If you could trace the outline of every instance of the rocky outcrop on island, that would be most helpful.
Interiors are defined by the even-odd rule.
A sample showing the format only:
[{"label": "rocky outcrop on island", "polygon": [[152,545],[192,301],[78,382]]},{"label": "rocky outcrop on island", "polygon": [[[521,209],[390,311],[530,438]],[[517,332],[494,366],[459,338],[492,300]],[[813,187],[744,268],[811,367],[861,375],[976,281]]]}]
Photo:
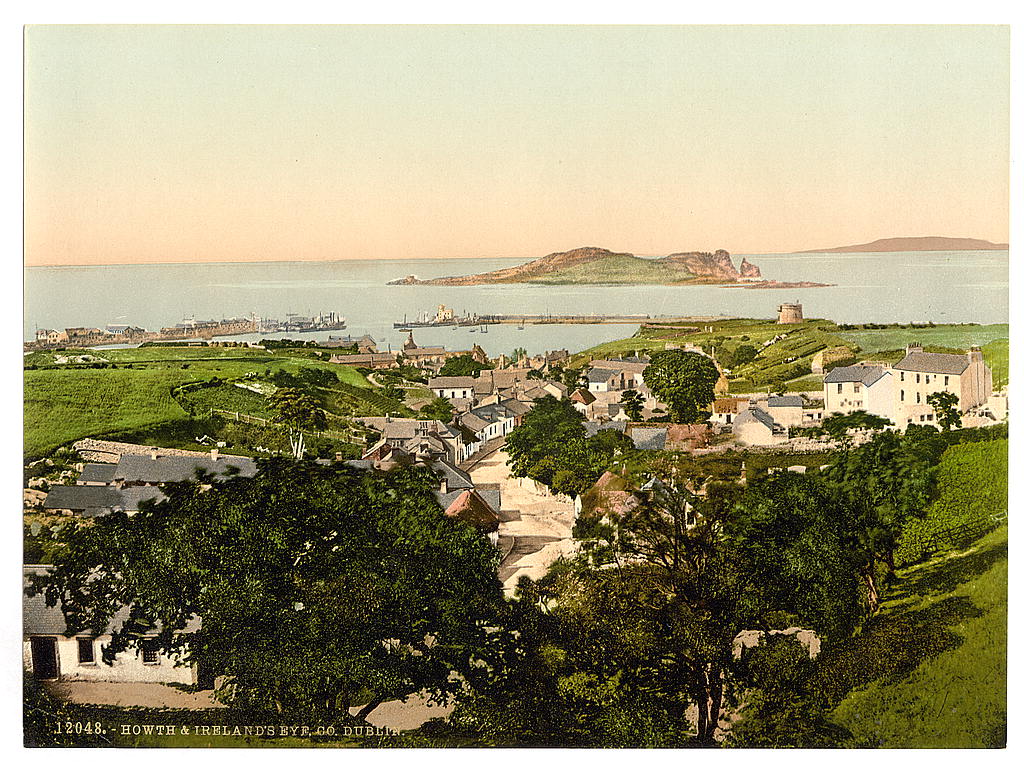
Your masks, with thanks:
[{"label": "rocky outcrop on island", "polygon": [[739,271],[742,278],[747,279],[761,279],[762,275],[758,266],[750,262],[744,257],[741,262]]},{"label": "rocky outcrop on island", "polygon": [[659,258],[641,258],[629,253],[619,253],[596,247],[583,247],[564,252],[552,253],[524,264],[480,274],[443,277],[423,280],[411,275],[391,281],[391,285],[432,285],[465,286],[502,283],[597,284],[658,284],[667,285],[700,283],[727,284],[762,278],[759,268],[744,258],[738,270],[727,251],[702,252],[696,251],[675,253]]}]

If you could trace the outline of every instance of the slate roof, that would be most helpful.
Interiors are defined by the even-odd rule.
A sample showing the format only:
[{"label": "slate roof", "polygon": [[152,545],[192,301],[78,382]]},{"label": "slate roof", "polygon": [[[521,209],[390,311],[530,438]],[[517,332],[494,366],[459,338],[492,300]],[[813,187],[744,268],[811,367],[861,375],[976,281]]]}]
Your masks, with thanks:
[{"label": "slate roof", "polygon": [[772,408],[798,407],[803,408],[803,399],[798,396],[772,396],[767,399],[767,407]]},{"label": "slate roof", "polygon": [[617,421],[619,422],[612,422],[584,421],[582,424],[586,432],[587,437],[591,437],[601,430],[612,429],[623,433],[627,427],[627,422]]},{"label": "slate roof", "polygon": [[43,504],[44,509],[68,509],[81,511],[88,509],[111,509],[119,506],[122,502],[122,497],[118,489],[106,486],[64,485],[54,485],[50,489]]},{"label": "slate roof", "polygon": [[474,487],[474,483],[469,475],[456,467],[443,460],[438,460],[431,462],[428,466],[432,471],[447,480],[447,486],[450,492],[457,489],[460,490],[470,489]]},{"label": "slate roof", "polygon": [[837,367],[831,370],[824,378],[824,383],[862,383],[870,387],[888,373],[889,369],[879,366],[859,366],[855,365]]},{"label": "slate roof", "polygon": [[[50,607],[46,605],[45,595],[40,594],[29,597],[23,591],[23,636],[36,635],[64,635],[67,630],[67,625],[60,604]],[[124,606],[116,612],[108,623],[104,634],[108,634],[123,623],[129,614],[129,606]],[[23,569],[23,587],[28,588],[30,575],[43,575],[50,570],[48,566],[25,565]],[[184,632],[194,632],[200,628],[201,622],[198,617],[193,617],[186,626]]]},{"label": "slate roof", "polygon": [[500,402],[500,405],[515,415],[524,415],[532,409],[532,404],[515,399],[508,399]]},{"label": "slate roof", "polygon": [[759,422],[768,428],[773,431],[778,428],[777,424],[768,413],[756,407],[751,407],[738,415],[734,422],[734,428],[753,421]]},{"label": "slate roof", "polygon": [[120,493],[122,498],[122,509],[127,512],[138,511],[140,502],[145,501],[153,501],[159,503],[167,498],[165,494],[157,487],[153,486],[133,486],[120,489]]},{"label": "slate roof", "polygon": [[101,483],[108,484],[113,482],[116,469],[116,464],[87,463],[84,467],[78,479],[78,483]]},{"label": "slate roof", "polygon": [[491,423],[478,416],[472,411],[471,411],[464,414],[460,417],[462,426],[469,429],[474,433],[478,433],[484,430],[489,424]]},{"label": "slate roof", "polygon": [[588,405],[594,402],[597,398],[589,390],[580,388],[574,391],[570,397],[570,400],[577,402],[581,402],[585,405]]},{"label": "slate roof", "polygon": [[472,389],[478,381],[474,378],[469,376],[441,376],[428,379],[427,387],[430,389],[453,389],[465,388]]},{"label": "slate roof", "polygon": [[897,370],[926,373],[954,375],[961,375],[968,366],[969,362],[967,355],[942,353],[910,352],[898,363],[893,368]]},{"label": "slate roof", "polygon": [[628,432],[636,447],[641,450],[664,450],[667,437],[667,427],[661,427],[633,426]]},{"label": "slate roof", "polygon": [[592,368],[587,373],[587,379],[591,382],[604,383],[615,377],[620,376],[622,372],[620,370],[616,370],[604,368]]},{"label": "slate roof", "polygon": [[163,482],[176,482],[195,479],[197,469],[213,475],[227,476],[232,467],[237,467],[239,476],[251,477],[256,474],[257,468],[254,460],[250,458],[230,455],[219,457],[216,461],[208,456],[197,457],[189,456],[160,456],[155,459],[145,455],[132,455],[126,454],[121,456],[115,474],[115,479],[130,482],[158,483]]}]

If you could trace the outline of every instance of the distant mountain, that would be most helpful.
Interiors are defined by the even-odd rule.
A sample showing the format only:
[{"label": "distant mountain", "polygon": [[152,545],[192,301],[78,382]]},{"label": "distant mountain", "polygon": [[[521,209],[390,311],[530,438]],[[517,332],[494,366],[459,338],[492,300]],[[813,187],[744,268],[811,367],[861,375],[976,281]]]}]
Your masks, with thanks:
[{"label": "distant mountain", "polygon": [[933,251],[1008,250],[1008,244],[995,244],[985,240],[968,238],[932,237],[910,237],[906,238],[889,238],[879,239],[869,243],[831,248],[800,251],[796,253],[851,253],[874,252]]},{"label": "distant mountain", "polygon": [[675,253],[664,257],[652,259],[638,257],[630,253],[618,253],[598,247],[584,247],[564,252],[552,253],[524,264],[480,274],[421,280],[412,275],[390,282],[394,284],[414,285],[419,284],[460,286],[499,283],[597,284],[649,284],[730,283],[761,278],[759,268],[744,259],[738,270],[727,251]]}]

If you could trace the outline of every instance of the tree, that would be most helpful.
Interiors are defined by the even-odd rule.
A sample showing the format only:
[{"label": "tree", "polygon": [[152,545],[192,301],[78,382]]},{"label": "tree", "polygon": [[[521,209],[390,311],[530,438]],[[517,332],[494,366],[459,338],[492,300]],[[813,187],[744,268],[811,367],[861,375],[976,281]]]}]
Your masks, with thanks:
[{"label": "tree", "polygon": [[[196,482],[167,484],[165,502],[146,504],[132,518],[120,511],[95,519],[94,524],[67,529],[52,571],[38,582],[50,606],[60,600],[70,632],[100,632],[119,609],[131,606],[104,653],[105,660],[142,642],[141,636],[154,633],[157,648],[226,681],[218,692],[230,706],[309,718],[327,723],[343,721],[359,696],[361,721],[383,701],[402,698],[425,689],[442,702],[462,686],[460,678],[471,674],[494,614],[502,603],[495,548],[472,527],[445,518],[431,490],[435,479],[423,468],[400,468],[387,473],[364,472],[338,463],[327,466],[274,459],[262,462],[256,477],[226,479],[207,488]],[[182,632],[196,616],[202,625],[193,632]]]},{"label": "tree", "polygon": [[847,414],[836,414],[823,419],[821,426],[824,432],[830,436],[833,440],[842,441],[847,439],[851,431],[862,430],[877,431],[893,424],[890,420],[879,415],[860,410],[851,412]]},{"label": "tree", "polygon": [[303,385],[307,387],[326,388],[332,387],[339,382],[337,373],[334,371],[320,368],[310,367],[303,367],[296,373],[296,379]]},{"label": "tree", "polygon": [[449,422],[453,418],[454,410],[451,402],[446,398],[438,396],[423,406],[420,410],[420,416],[424,418],[436,419],[445,423]]},{"label": "tree", "polygon": [[386,398],[400,403],[405,399],[406,395],[405,390],[389,382],[384,385],[381,389],[381,395]]},{"label": "tree", "polygon": [[275,391],[270,397],[270,408],[278,414],[274,420],[289,427],[289,439],[294,457],[301,460],[304,450],[304,430],[323,431],[326,427],[326,415],[314,398],[298,389],[286,388]]},{"label": "tree", "polygon": [[515,477],[530,477],[549,486],[555,470],[554,466],[550,466],[550,472],[545,468],[535,469],[543,459],[559,455],[563,444],[575,439],[582,440],[586,434],[582,425],[583,415],[567,400],[557,400],[551,396],[546,396],[536,401],[533,408],[524,416],[522,422],[506,438],[505,449],[509,456],[509,464]]},{"label": "tree", "polygon": [[642,418],[642,414],[645,402],[644,398],[636,389],[624,391],[620,399],[620,404],[627,416],[632,421],[640,421]]},{"label": "tree", "polygon": [[518,364],[529,355],[526,349],[521,347],[516,347],[512,352],[510,357],[514,364]]},{"label": "tree", "polygon": [[476,376],[480,370],[489,369],[493,366],[491,366],[480,362],[468,354],[454,356],[447,359],[439,372],[438,376]]},{"label": "tree", "polygon": [[939,424],[944,432],[948,431],[953,428],[962,428],[961,413],[958,409],[959,399],[954,393],[943,391],[938,391],[927,395],[926,402],[934,409]]},{"label": "tree", "polygon": [[681,350],[665,350],[654,354],[644,373],[644,380],[658,399],[669,405],[673,420],[684,423],[695,423],[699,420],[700,412],[714,401],[715,395],[714,389],[719,377],[719,371],[711,359],[698,353]]}]

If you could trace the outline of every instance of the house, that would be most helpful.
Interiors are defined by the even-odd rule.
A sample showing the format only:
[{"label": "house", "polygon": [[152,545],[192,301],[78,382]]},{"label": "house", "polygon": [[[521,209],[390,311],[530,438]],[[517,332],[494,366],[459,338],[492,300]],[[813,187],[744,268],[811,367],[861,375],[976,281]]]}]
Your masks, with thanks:
[{"label": "house", "polygon": [[[411,457],[440,457],[452,463],[459,463],[465,460],[470,453],[461,429],[453,424],[446,424],[438,420],[383,417],[361,417],[354,420],[380,433],[380,440],[393,448],[399,448]],[[363,458],[376,458],[371,452],[378,446],[373,444],[364,453]]]},{"label": "house", "polygon": [[474,396],[474,390],[477,380],[469,376],[442,376],[429,378],[427,386],[436,397],[443,397],[451,401],[460,400],[472,400]]},{"label": "house", "polygon": [[493,544],[497,545],[498,529],[500,520],[497,514],[475,489],[468,489],[460,492],[456,499],[445,509],[444,516],[449,519],[458,520],[471,525],[481,532],[486,533]]},{"label": "house", "polygon": [[116,470],[116,465],[103,463],[86,463],[82,471],[76,481],[76,485],[100,486],[113,484]]},{"label": "house", "polygon": [[443,346],[419,347],[414,340],[412,331],[410,331],[407,339],[403,344],[402,355],[410,365],[419,368],[440,368],[449,355]]},{"label": "house", "polygon": [[878,365],[852,365],[833,368],[824,378],[824,412],[826,416],[834,414],[848,414],[855,411],[862,411],[884,417],[896,423],[896,396],[894,390],[894,381],[892,369]]},{"label": "house", "polygon": [[586,374],[588,382],[588,389],[593,393],[615,391],[624,389],[626,380],[625,373],[621,370],[610,368],[590,368]]},{"label": "house", "polygon": [[331,347],[347,347],[356,346],[358,352],[364,354],[377,352],[376,343],[372,336],[366,335],[356,338],[349,335],[344,336],[329,336],[328,341],[322,346]]},{"label": "house", "polygon": [[621,476],[611,471],[605,471],[590,489],[576,498],[576,511],[577,515],[594,520],[612,520],[621,518],[640,507],[642,500],[630,488],[629,482]]},{"label": "house", "polygon": [[737,415],[751,406],[749,399],[744,397],[726,397],[724,398],[716,398],[712,404],[710,422],[722,425],[728,424],[732,424]]},{"label": "house", "polygon": [[734,421],[732,431],[737,444],[744,446],[760,446],[777,444],[786,441],[788,434],[787,429],[776,422],[767,412],[756,406],[752,406],[739,414]]},{"label": "house", "polygon": [[596,400],[596,396],[588,389],[581,388],[574,391],[569,397],[570,402],[572,403],[574,408],[582,413],[589,419],[593,416],[593,410],[592,405]]},{"label": "house", "polygon": [[[102,648],[110,643],[112,632],[121,627],[129,614],[129,607],[124,607],[115,614],[103,632],[96,634],[89,632],[67,635],[67,626],[60,604],[47,606],[44,594],[28,595],[27,590],[23,597],[23,663],[25,670],[40,680],[53,680],[111,682],[152,682],[193,685],[200,681],[196,666],[176,666],[175,661],[144,639],[139,647],[128,649],[116,655],[110,665],[102,660]],[[29,586],[30,576],[46,574],[48,566],[26,565],[23,570],[25,588]],[[201,623],[195,617],[186,628],[184,632],[195,632]],[[146,637],[156,637],[155,631]]]},{"label": "house", "polygon": [[639,423],[629,423],[625,432],[632,440],[638,450],[665,450],[668,438],[668,427],[664,425],[654,425]]},{"label": "house", "polygon": [[329,362],[348,366],[363,367],[373,369],[385,369],[399,367],[396,353],[387,352],[385,353],[366,353],[347,355],[332,355]]},{"label": "house", "polygon": [[137,486],[125,488],[110,486],[72,485],[53,485],[50,489],[43,503],[44,509],[64,514],[72,514],[84,517],[94,517],[104,515],[114,511],[123,511],[129,514],[137,512],[141,501],[163,501],[166,497],[160,489],[154,486]]},{"label": "house", "polygon": [[892,367],[896,404],[894,421],[902,428],[910,423],[933,423],[936,417],[933,408],[927,404],[927,396],[940,391],[953,393],[957,398],[959,411],[965,412],[984,404],[992,394],[992,370],[985,364],[981,350],[973,346],[967,354],[928,353],[919,345],[908,345],[904,359]]},{"label": "house", "polygon": [[68,335],[66,331],[60,331],[53,329],[38,329],[36,332],[36,341],[40,343],[52,344],[54,345],[66,343],[68,340]]},{"label": "house", "polygon": [[524,385],[528,380],[529,368],[507,368],[499,370],[489,369],[481,370],[475,380],[474,387],[474,395],[479,398],[494,394],[503,393],[511,394],[517,383]]},{"label": "house", "polygon": [[785,396],[771,396],[767,398],[765,410],[775,422],[787,428],[801,426],[803,422],[803,400],[800,396],[792,395]]},{"label": "house", "polygon": [[623,390],[644,387],[644,372],[651,362],[648,357],[634,357],[622,358],[615,358],[593,360],[590,364],[591,369],[614,370],[622,373]]},{"label": "house", "polygon": [[145,334],[145,330],[141,328],[125,324],[108,324],[105,329],[106,334],[121,336],[127,338],[134,337],[140,335]]},{"label": "house", "polygon": [[666,450],[687,451],[692,451],[699,448],[703,448],[709,446],[712,430],[708,424],[680,424],[672,423],[666,425],[666,437],[665,446]]},{"label": "house", "polygon": [[472,431],[481,443],[504,436],[511,432],[522,418],[499,402],[494,404],[475,407],[466,413],[457,417],[458,423]]}]

